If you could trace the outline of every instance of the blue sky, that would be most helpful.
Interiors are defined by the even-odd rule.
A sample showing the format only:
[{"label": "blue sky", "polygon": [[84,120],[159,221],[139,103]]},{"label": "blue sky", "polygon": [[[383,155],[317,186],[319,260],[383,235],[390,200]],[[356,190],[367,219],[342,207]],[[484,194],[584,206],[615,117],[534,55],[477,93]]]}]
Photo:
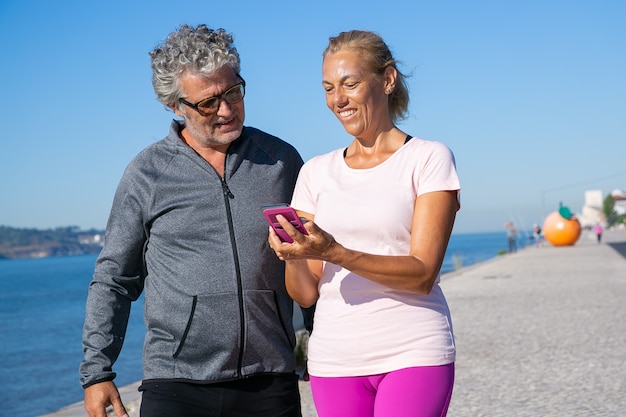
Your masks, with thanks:
[{"label": "blue sky", "polygon": [[73,225],[83,228],[104,228],[115,189],[127,163],[145,146],[164,137],[173,116],[158,103],[151,88],[148,52],[181,23],[222,27],[233,33],[242,59],[242,74],[247,81],[246,124],[266,130],[296,145],[304,159],[347,145],[351,141],[325,105],[321,79],[321,54],[330,36],[352,28],[380,32],[402,64],[400,69],[409,75],[411,93],[410,116],[399,127],[412,135],[446,143],[455,154],[462,187],[462,204],[453,233],[500,231],[507,219],[529,228],[563,203],[578,213],[584,203],[584,190],[600,189],[605,195],[616,188],[626,189],[626,4],[623,0],[569,1],[418,1],[300,2],[116,1],[103,2],[2,0],[0,7],[0,39],[4,98],[0,103],[1,130],[0,175],[0,225],[42,229]]}]

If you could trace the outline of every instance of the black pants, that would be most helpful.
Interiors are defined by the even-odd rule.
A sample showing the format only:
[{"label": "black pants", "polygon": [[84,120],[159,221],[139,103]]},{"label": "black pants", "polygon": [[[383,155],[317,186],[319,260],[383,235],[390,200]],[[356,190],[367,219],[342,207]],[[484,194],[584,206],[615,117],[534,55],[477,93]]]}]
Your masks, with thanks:
[{"label": "black pants", "polygon": [[140,417],[297,417],[301,417],[301,406],[298,385],[298,375],[271,375],[257,376],[242,380],[221,383],[203,384],[195,384],[183,382],[166,382],[152,381],[144,382],[138,389],[143,392],[140,413]]}]

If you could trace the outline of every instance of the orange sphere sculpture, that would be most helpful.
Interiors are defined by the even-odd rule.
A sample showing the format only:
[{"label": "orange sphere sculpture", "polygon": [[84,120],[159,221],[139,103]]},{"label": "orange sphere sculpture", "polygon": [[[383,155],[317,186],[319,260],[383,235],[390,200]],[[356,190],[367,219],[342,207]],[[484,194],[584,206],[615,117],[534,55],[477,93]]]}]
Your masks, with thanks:
[{"label": "orange sphere sculpture", "polygon": [[574,245],[580,236],[581,232],[581,227],[579,222],[576,218],[569,216],[569,209],[565,210],[566,216],[563,216],[563,210],[553,212],[546,217],[543,226],[543,231],[545,239],[555,246],[567,246]]}]

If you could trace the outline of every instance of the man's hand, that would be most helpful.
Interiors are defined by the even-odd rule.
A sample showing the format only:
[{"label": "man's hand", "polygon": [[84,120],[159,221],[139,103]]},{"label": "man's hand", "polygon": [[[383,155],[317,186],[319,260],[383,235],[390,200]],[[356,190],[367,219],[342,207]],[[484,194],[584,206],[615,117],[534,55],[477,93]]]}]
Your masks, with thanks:
[{"label": "man's hand", "polygon": [[84,405],[89,417],[107,417],[106,408],[112,405],[116,416],[121,417],[129,417],[123,404],[118,390],[115,384],[111,381],[106,381],[104,382],[98,383],[85,388],[84,393]]}]

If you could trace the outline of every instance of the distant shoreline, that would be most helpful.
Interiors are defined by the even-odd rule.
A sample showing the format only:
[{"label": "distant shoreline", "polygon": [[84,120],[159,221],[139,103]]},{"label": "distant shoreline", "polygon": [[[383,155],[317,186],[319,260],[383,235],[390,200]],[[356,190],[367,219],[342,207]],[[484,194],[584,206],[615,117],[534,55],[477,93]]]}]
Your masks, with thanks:
[{"label": "distant shoreline", "polygon": [[[76,256],[92,254],[98,254],[103,247],[105,230],[93,229],[83,230],[76,226],[59,227],[52,229],[41,229],[17,228],[0,225],[0,260],[33,259],[67,256]],[[452,236],[475,235],[482,234],[497,233],[499,232],[475,232],[453,233]]]},{"label": "distant shoreline", "polygon": [[84,230],[74,226],[43,230],[14,228],[6,226],[0,226],[0,260],[27,259],[94,254],[98,254],[102,249],[105,231],[96,229]]}]

